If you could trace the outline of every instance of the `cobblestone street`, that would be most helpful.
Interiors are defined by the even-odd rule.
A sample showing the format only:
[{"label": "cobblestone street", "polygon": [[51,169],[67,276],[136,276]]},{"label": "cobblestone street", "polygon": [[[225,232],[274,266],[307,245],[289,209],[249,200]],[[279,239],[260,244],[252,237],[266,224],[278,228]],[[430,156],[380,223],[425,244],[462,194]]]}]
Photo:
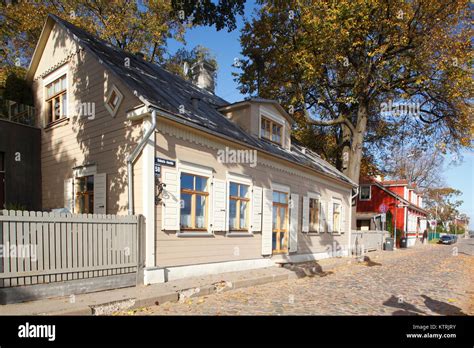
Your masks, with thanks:
[{"label": "cobblestone street", "polygon": [[323,275],[279,282],[235,290],[203,297],[190,298],[181,303],[166,303],[136,311],[135,315],[370,315],[474,315],[474,239],[460,240],[456,245],[427,245],[390,252],[371,252],[365,262],[357,263],[346,263]]}]

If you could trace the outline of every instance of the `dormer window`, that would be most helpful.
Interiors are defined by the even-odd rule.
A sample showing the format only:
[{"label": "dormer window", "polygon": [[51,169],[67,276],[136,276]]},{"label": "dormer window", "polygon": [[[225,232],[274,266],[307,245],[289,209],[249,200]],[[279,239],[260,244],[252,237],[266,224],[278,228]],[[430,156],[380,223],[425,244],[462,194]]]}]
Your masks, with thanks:
[{"label": "dormer window", "polygon": [[264,117],[261,117],[261,137],[265,138],[280,145],[282,144],[282,131],[283,127],[282,125]]},{"label": "dormer window", "polygon": [[106,99],[105,107],[113,117],[115,117],[123,97],[122,93],[118,90],[116,86],[113,86]]}]

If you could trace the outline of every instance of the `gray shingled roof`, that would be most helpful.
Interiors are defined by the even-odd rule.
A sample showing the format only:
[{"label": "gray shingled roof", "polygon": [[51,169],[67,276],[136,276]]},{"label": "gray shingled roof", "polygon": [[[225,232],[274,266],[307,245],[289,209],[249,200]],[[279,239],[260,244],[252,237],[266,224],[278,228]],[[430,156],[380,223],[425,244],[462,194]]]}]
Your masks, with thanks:
[{"label": "gray shingled roof", "polygon": [[[254,148],[259,149],[294,163],[307,166],[319,172],[354,185],[356,184],[330,164],[322,159],[316,154],[306,149],[294,140],[292,142],[291,151],[286,150],[271,142],[252,136],[221,114],[217,109],[231,104],[223,99],[169,72],[155,64],[146,61],[132,54],[123,51],[54,15],[49,15],[52,19],[66,30],[71,33],[76,41],[84,48],[96,56],[99,61],[116,74],[118,78],[133,91],[151,104],[161,108],[173,114],[180,120],[189,125],[196,125],[240,142],[245,143]],[[192,97],[200,99],[198,109],[193,108]],[[124,65],[126,57],[130,59],[130,67]],[[180,105],[184,105],[185,113],[179,113]]]}]

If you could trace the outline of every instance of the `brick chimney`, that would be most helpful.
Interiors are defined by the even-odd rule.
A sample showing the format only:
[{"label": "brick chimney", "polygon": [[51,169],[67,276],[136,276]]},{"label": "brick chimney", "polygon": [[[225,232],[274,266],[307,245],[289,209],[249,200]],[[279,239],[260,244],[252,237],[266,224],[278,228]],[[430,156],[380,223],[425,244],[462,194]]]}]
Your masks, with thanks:
[{"label": "brick chimney", "polygon": [[199,61],[191,67],[191,80],[195,85],[208,91],[214,94],[215,88],[215,69],[209,62],[205,61]]}]

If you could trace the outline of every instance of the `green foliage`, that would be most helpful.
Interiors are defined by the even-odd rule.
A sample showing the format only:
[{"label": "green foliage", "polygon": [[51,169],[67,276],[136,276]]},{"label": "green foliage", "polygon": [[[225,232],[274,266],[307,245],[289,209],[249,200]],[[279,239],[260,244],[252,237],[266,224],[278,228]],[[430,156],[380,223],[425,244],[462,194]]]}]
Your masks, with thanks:
[{"label": "green foliage", "polygon": [[393,215],[391,211],[389,209],[386,214],[386,228],[389,233],[393,236],[394,226],[393,219]]},{"label": "green foliage", "polygon": [[[425,147],[436,145],[441,152],[471,146],[470,99],[473,95],[472,70],[473,53],[471,45],[472,32],[469,1],[390,1],[366,0],[313,1],[309,7],[306,0],[283,1],[279,2],[260,0],[261,8],[253,19],[246,23],[241,35],[242,53],[247,57],[242,63],[242,72],[238,79],[242,93],[278,100],[288,109],[292,106],[301,132],[295,134],[304,142],[308,141],[304,129],[315,125],[334,128],[333,132],[314,127],[308,136],[321,137],[326,141],[309,143],[322,148],[335,164],[353,179],[358,181],[363,151],[367,158],[383,149],[390,155],[390,148],[395,142],[414,141]],[[422,104],[418,116],[381,113],[382,104],[390,101]],[[346,149],[349,156],[347,167],[341,158]]]},{"label": "green foliage", "polygon": [[457,198],[463,193],[461,191],[448,187],[443,187],[439,188],[433,188],[426,190],[424,194],[426,200],[424,200],[426,209],[429,211],[432,217],[438,217],[438,224],[437,228],[445,228],[442,226],[443,222],[453,221],[459,214],[458,208],[462,205],[463,201]]},{"label": "green foliage", "polygon": [[[184,48],[177,50],[175,54],[169,57],[166,61],[163,66],[165,69],[178,75],[186,79],[190,79],[191,75],[191,70],[190,69],[196,62],[201,61],[207,61],[216,71],[218,68],[218,66],[216,58],[214,54],[212,54],[210,50],[204,46],[198,45],[190,51]],[[187,63],[188,71],[184,72],[184,64]]]},{"label": "green foliage", "polygon": [[[28,65],[48,14],[54,14],[95,35],[115,46],[132,53],[142,52],[147,60],[159,63],[163,62],[163,57],[167,50],[167,40],[171,38],[183,42],[185,29],[197,25],[215,25],[218,30],[227,27],[231,30],[235,28],[236,15],[243,14],[243,0],[220,1],[217,6],[210,1],[204,1],[198,6],[195,1],[184,0],[180,1],[162,0],[156,1],[132,1],[126,0],[104,1],[72,0],[46,0],[44,1],[26,1],[0,2],[0,39],[4,44],[1,51],[3,65],[14,66],[17,60],[24,66]],[[185,13],[185,19],[180,18],[178,13],[183,8]]]},{"label": "green foliage", "polygon": [[244,15],[244,8],[245,0],[228,0],[215,2],[209,1],[181,0],[172,0],[173,16],[180,18],[182,22],[187,22],[191,17],[193,25],[215,25],[216,29],[220,30],[227,27],[229,31],[236,29],[236,14],[240,15]]},{"label": "green foliage", "polygon": [[8,210],[22,211],[26,211],[27,209],[28,208],[24,205],[19,203],[12,203],[10,202],[5,204],[5,209]]},{"label": "green foliage", "polygon": [[[400,245],[400,241],[404,234],[404,230],[403,232],[402,230],[397,228],[396,239],[396,244],[394,244],[398,247]],[[391,234],[392,239],[394,236],[393,231]]]},{"label": "green foliage", "polygon": [[449,229],[449,233],[454,234],[464,234],[465,232],[465,231],[464,227],[460,226],[455,226],[454,224],[450,224]]},{"label": "green foliage", "polygon": [[9,100],[28,105],[33,105],[33,95],[30,87],[27,83],[24,78],[25,72],[23,69],[8,69],[11,71],[6,78],[5,85],[5,91],[2,97],[6,100]]}]

